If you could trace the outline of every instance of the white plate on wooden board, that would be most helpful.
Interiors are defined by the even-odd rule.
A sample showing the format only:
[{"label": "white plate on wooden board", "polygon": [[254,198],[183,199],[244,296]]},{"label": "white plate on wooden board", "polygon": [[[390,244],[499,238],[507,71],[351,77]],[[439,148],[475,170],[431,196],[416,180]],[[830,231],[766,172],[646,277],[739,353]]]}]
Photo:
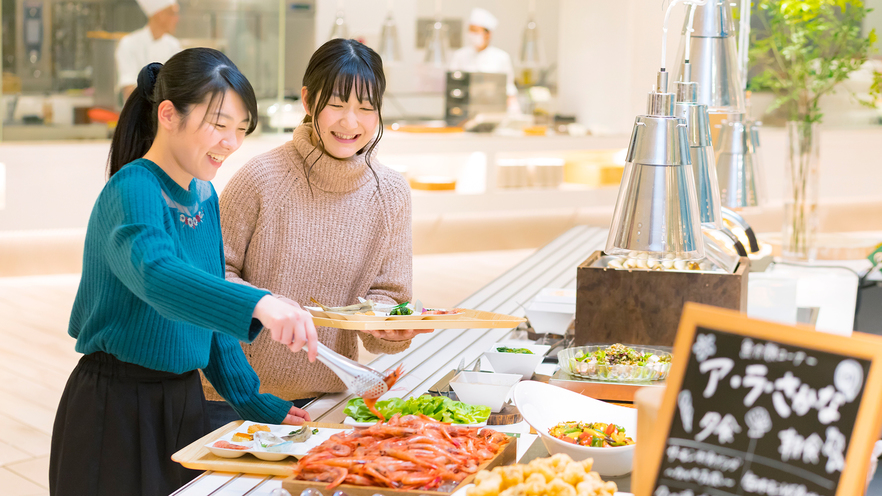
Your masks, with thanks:
[{"label": "white plate on wooden board", "polygon": [[[232,443],[241,446],[248,446],[245,450],[219,448],[212,445],[218,441],[232,442],[233,435],[237,433],[247,433],[249,426],[259,423],[249,421],[245,421],[240,427],[203,445],[213,454],[225,458],[238,458],[248,453],[259,459],[267,461],[279,461],[291,456],[302,457],[312,448],[327,440],[334,434],[345,431],[347,429],[318,428],[318,433],[312,435],[304,442],[292,444],[289,450],[280,452],[272,452],[260,447],[256,441]],[[280,437],[286,435],[298,428],[297,426],[266,424],[261,424],[269,427],[271,432]]]}]

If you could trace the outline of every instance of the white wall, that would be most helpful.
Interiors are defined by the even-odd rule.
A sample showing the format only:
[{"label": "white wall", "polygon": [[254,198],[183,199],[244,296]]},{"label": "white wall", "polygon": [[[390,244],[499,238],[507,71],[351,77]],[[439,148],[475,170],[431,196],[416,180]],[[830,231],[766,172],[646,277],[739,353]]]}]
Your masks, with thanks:
[{"label": "white wall", "polygon": [[[522,34],[528,18],[528,0],[442,0],[442,18],[463,18],[463,30],[467,29],[467,20],[472,7],[486,8],[498,18],[500,24],[492,36],[491,44],[509,52],[516,67],[520,52]],[[321,46],[329,37],[338,6],[342,4],[351,38],[363,38],[367,45],[374,47],[378,45],[382,23],[386,15],[389,0],[316,0],[316,47]],[[435,12],[436,0],[392,0],[403,62],[408,63],[423,62],[424,50],[416,48],[416,18],[432,18]],[[536,22],[545,47],[546,58],[549,63],[557,61],[558,45],[557,29],[559,0],[537,0]],[[582,0],[593,2],[597,0]]]},{"label": "white wall", "polygon": [[[559,102],[562,112],[573,114],[595,134],[622,133],[630,134],[636,116],[646,112],[647,93],[654,87],[661,60],[662,30],[664,11],[660,0],[561,0],[559,12],[559,58],[562,62],[559,75]],[[679,4],[672,13],[669,28],[667,50],[668,71],[673,65],[684,17],[684,8]]]}]

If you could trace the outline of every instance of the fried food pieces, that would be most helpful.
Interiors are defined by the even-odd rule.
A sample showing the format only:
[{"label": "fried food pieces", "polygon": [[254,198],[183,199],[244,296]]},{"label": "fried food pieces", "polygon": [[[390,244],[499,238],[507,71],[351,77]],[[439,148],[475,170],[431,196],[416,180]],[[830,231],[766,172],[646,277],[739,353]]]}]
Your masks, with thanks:
[{"label": "fried food pieces", "polygon": [[271,432],[271,429],[267,426],[269,425],[259,424],[253,424],[248,427],[248,434],[253,434],[256,432],[260,431]]},{"label": "fried food pieces", "polygon": [[618,490],[616,484],[610,481],[604,482],[597,473],[590,471],[593,464],[592,458],[576,462],[565,454],[559,453],[548,458],[534,459],[527,465],[519,464],[496,467],[490,471],[482,470],[476,474],[475,486],[467,489],[467,496],[611,496]]}]

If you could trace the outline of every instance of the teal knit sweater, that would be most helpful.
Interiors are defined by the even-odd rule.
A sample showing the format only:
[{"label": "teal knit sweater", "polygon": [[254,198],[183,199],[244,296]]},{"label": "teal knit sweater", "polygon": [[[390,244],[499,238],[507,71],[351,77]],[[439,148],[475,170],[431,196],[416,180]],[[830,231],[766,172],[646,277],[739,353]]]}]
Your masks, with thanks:
[{"label": "teal knit sweater", "polygon": [[259,394],[259,379],[245,358],[239,340],[251,342],[263,328],[252,316],[256,303],[269,292],[224,281],[224,257],[217,195],[211,183],[194,179],[187,190],[180,187],[156,163],[140,158],[126,165],[108,181],[93,208],[86,235],[82,276],[69,324],[69,334],[77,339],[76,351],[86,354],[103,351],[123,361],[150,368],[179,374],[201,368],[215,389],[247,420],[280,424],[292,404],[270,394]]}]

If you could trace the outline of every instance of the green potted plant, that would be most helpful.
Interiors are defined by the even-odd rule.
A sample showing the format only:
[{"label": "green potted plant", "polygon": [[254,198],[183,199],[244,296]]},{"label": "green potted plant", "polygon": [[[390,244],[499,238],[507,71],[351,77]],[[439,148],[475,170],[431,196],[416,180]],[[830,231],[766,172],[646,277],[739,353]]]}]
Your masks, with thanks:
[{"label": "green potted plant", "polygon": [[[819,146],[819,124],[823,118],[819,103],[822,96],[834,91],[837,84],[845,80],[868,60],[876,40],[875,30],[862,34],[863,21],[869,11],[861,0],[755,0],[753,9],[763,29],[754,30],[749,59],[762,70],[751,82],[752,86],[770,89],[776,97],[769,111],[779,108],[787,115],[787,148],[785,170],[785,212],[782,249],[784,257],[803,260],[814,258],[817,221]],[[882,87],[882,75],[874,70],[874,81],[869,91],[870,99],[861,102],[873,107]]]}]

